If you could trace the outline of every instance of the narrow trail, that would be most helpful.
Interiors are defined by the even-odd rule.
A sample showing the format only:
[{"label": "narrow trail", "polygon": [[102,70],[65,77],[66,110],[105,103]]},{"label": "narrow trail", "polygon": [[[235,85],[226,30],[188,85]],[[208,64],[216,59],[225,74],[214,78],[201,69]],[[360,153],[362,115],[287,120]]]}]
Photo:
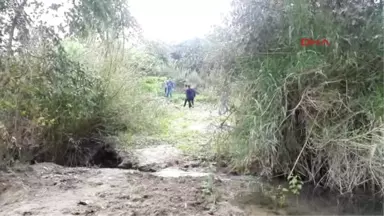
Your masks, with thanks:
[{"label": "narrow trail", "polygon": [[[123,161],[118,168],[106,168],[64,167],[51,163],[42,163],[34,165],[20,165],[8,172],[0,172],[0,215],[8,216],[25,216],[30,215],[53,216],[73,215],[122,216],[203,216],[207,215],[230,216],[288,215],[287,211],[279,210],[271,206],[272,202],[256,192],[256,196],[252,193],[256,188],[260,188],[260,180],[255,177],[247,176],[233,176],[220,172],[213,163],[203,161],[195,156],[207,151],[211,146],[210,141],[215,130],[215,126],[220,122],[220,116],[210,107],[197,105],[192,109],[185,108],[179,105],[171,104],[173,116],[168,133],[162,137],[152,137],[150,143],[133,150]],[[328,212],[324,214],[320,211],[308,209],[300,214],[330,215]],[[136,170],[131,169],[134,162]],[[300,212],[294,212],[297,216]]]}]

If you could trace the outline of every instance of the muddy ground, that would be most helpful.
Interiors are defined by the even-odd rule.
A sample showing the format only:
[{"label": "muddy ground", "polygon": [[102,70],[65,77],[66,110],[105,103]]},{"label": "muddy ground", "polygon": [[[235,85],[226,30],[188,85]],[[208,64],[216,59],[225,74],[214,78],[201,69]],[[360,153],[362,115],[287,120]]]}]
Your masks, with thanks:
[{"label": "muddy ground", "polygon": [[[307,199],[300,200],[298,205],[293,205],[288,208],[276,208],[272,201],[259,191],[252,193],[260,183],[254,177],[240,176],[234,176],[218,173],[214,175],[205,172],[191,171],[187,167],[185,171],[177,167],[169,167],[156,172],[143,172],[135,170],[131,170],[104,168],[74,168],[64,167],[50,163],[42,163],[37,165],[27,166],[20,166],[11,172],[1,174],[0,183],[0,215],[39,215],[43,216],[54,215],[83,215],[114,216],[118,215],[137,216],[215,215],[222,216],[291,215],[335,215],[339,214],[337,207],[332,199],[321,203],[317,198],[311,203]],[[191,169],[201,169],[196,167]]]},{"label": "muddy ground", "polygon": [[324,215],[336,214],[337,210],[328,203],[317,205],[317,210],[307,203],[299,205],[293,209],[285,208],[278,208],[267,198],[262,195],[256,188],[260,189],[261,181],[255,177],[245,176],[234,176],[218,171],[213,163],[206,163],[192,158],[190,152],[203,148],[208,148],[208,142],[212,132],[212,124],[217,122],[217,115],[204,108],[197,108],[193,110],[182,110],[180,116],[173,121],[174,129],[169,133],[171,137],[177,137],[168,143],[156,140],[148,146],[143,146],[128,153],[117,168],[65,167],[50,163],[43,163],[32,165],[18,165],[7,172],[0,172],[0,215],[9,216],[27,215],[56,216],[66,215],[131,216],[186,216],[201,215],[236,216],[301,214]]},{"label": "muddy ground", "polygon": [[[143,215],[153,216],[182,215],[220,215],[224,216],[267,215],[275,215],[279,212],[268,209],[259,208],[257,212],[253,209],[253,214],[249,214],[235,202],[235,196],[242,192],[249,192],[251,179],[244,177],[233,177],[223,173],[210,173],[210,168],[199,161],[192,161],[185,157],[181,151],[170,145],[158,145],[139,149],[132,151],[137,169],[146,171],[130,170],[119,168],[69,168],[50,163],[42,163],[34,165],[20,165],[7,172],[2,173],[0,183],[2,193],[0,201],[0,215],[109,215],[113,216],[120,215],[136,216]],[[126,163],[130,159],[126,157],[122,163]]]},{"label": "muddy ground", "polygon": [[[0,174],[0,215],[99,215],[156,216],[179,215],[240,215],[249,215],[233,202],[236,194],[240,191],[247,191],[247,184],[243,181],[230,181],[223,175],[210,175],[211,169],[199,161],[192,161],[186,153],[190,150],[184,146],[193,146],[204,145],[209,138],[209,128],[212,122],[212,112],[208,112],[203,108],[197,108],[193,110],[181,110],[175,115],[169,136],[176,139],[169,139],[169,143],[155,139],[149,146],[144,146],[124,154],[122,163],[116,168],[64,167],[50,163],[43,163],[32,165],[19,165],[8,171]],[[259,214],[271,214],[269,210],[260,209]]]},{"label": "muddy ground", "polygon": [[[244,190],[245,186],[236,182],[225,181],[216,179],[214,183],[214,189],[204,185],[208,177],[166,177],[156,176],[152,174],[129,170],[111,169],[67,168],[52,164],[46,163],[29,167],[21,172],[7,175],[1,181],[3,192],[0,203],[0,215],[109,215],[113,216],[120,215],[146,215],[150,216],[183,215],[248,215],[242,210],[231,202],[235,191]],[[265,215],[271,213],[260,209],[259,213]]]}]

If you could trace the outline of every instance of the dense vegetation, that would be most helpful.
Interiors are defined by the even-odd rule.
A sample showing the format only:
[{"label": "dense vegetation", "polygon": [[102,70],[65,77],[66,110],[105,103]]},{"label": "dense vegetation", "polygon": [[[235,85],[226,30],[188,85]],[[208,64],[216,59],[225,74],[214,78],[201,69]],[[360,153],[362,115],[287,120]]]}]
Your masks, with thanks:
[{"label": "dense vegetation", "polygon": [[[222,136],[217,142],[217,155],[230,161],[235,170],[256,172],[269,177],[280,175],[298,175],[309,182],[339,191],[344,194],[366,186],[376,192],[383,189],[384,175],[382,171],[383,157],[383,132],[384,96],[382,3],[354,1],[329,1],[325,2],[300,0],[290,1],[263,1],[235,0],[233,4],[233,11],[225,27],[218,27],[203,41],[193,41],[181,45],[188,47],[178,62],[187,68],[198,72],[205,82],[215,86],[224,104],[230,98],[228,107],[232,106],[236,123],[234,130]],[[300,45],[300,38],[327,39],[331,46],[314,46],[304,47]],[[197,44],[190,49],[190,44]]]},{"label": "dense vegetation", "polygon": [[[355,1],[335,1],[321,2],[299,1],[269,2],[236,0],[232,19],[226,33],[228,39],[224,39],[229,45],[223,47],[234,53],[225,62],[231,62],[227,73],[236,92],[231,95],[241,101],[236,106],[237,125],[234,131],[229,134],[229,141],[224,145],[219,146],[220,152],[228,156],[237,168],[257,167],[257,171],[270,176],[281,174],[287,175],[296,174],[302,176],[307,181],[337,190],[341,193],[349,193],[360,187],[370,185],[377,192],[383,188],[384,176],[382,172],[383,156],[383,116],[384,112],[383,65],[383,46],[382,5]],[[316,46],[304,47],[300,46],[300,38],[328,39],[331,46]]]},{"label": "dense vegetation", "polygon": [[[57,12],[63,6],[58,4],[45,6],[39,2],[23,1],[3,1],[1,7],[1,28],[0,40],[1,68],[0,119],[2,130],[1,144],[2,152],[9,152],[2,157],[4,163],[8,163],[14,158],[29,161],[36,159],[42,161],[54,161],[60,164],[73,165],[84,165],[88,149],[107,142],[109,136],[117,135],[122,131],[134,132],[146,130],[153,131],[158,128],[153,120],[157,114],[156,109],[147,98],[138,82],[143,76],[142,68],[148,61],[157,63],[142,49],[133,49],[134,41],[140,41],[139,34],[129,36],[129,32],[138,32],[135,20],[130,15],[125,1],[79,1],[66,12],[66,22],[59,26],[51,26],[39,20],[44,12]],[[60,29],[66,29],[67,35],[63,35]]]},{"label": "dense vegetation", "polygon": [[[179,84],[187,82],[204,89],[205,93],[220,99],[222,104],[231,109],[230,118],[236,123],[233,130],[219,134],[215,147],[217,159],[228,161],[236,170],[255,172],[268,177],[297,175],[309,182],[347,194],[368,186],[373,192],[382,191],[384,184],[384,175],[382,167],[384,163],[384,128],[383,19],[383,2],[334,0],[324,1],[295,0],[285,1],[234,0],[231,13],[224,26],[217,27],[205,38],[192,40],[176,45],[169,45],[158,42],[146,42],[140,38],[139,30],[124,1],[81,1],[66,14],[67,36],[58,36],[59,30],[51,28],[43,23],[32,23],[30,16],[39,16],[39,4],[30,4],[35,9],[29,15],[24,8],[28,6],[25,1],[6,1],[0,5],[0,24],[5,26],[0,33],[1,68],[0,119],[9,136],[3,135],[2,145],[9,150],[29,150],[37,148],[45,158],[62,164],[75,163],[76,147],[106,141],[106,138],[122,131],[154,131],[157,127],[154,120],[160,110],[150,103],[139,80],[148,75],[173,77]],[[300,38],[327,39],[331,46],[317,46],[301,47]]]}]

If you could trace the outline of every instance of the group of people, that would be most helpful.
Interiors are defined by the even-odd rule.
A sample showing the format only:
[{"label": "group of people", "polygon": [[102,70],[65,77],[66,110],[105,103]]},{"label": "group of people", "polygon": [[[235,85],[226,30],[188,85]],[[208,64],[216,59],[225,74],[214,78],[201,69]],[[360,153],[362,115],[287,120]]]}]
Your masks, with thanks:
[{"label": "group of people", "polygon": [[[186,97],[184,103],[184,108],[188,102],[189,108],[195,107],[194,106],[194,98],[196,97],[196,93],[197,93],[190,85],[186,85],[185,87],[185,91]],[[175,88],[175,84],[172,80],[168,79],[164,82],[165,95],[167,98],[171,98],[172,96],[172,92],[173,92]]]}]

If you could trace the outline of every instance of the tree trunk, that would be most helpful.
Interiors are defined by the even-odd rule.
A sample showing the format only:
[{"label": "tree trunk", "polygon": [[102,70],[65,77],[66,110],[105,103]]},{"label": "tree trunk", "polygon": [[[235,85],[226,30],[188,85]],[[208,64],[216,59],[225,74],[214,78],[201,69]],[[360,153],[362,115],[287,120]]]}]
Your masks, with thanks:
[{"label": "tree trunk", "polygon": [[19,18],[20,18],[22,12],[23,12],[25,4],[27,4],[27,0],[23,0],[20,5],[16,8],[15,9],[15,15],[12,19],[11,27],[10,27],[8,36],[9,34],[8,42],[6,47],[7,53],[6,52],[5,68],[5,72],[8,76],[9,74],[10,62],[13,55],[12,45],[13,43],[13,39]]}]

